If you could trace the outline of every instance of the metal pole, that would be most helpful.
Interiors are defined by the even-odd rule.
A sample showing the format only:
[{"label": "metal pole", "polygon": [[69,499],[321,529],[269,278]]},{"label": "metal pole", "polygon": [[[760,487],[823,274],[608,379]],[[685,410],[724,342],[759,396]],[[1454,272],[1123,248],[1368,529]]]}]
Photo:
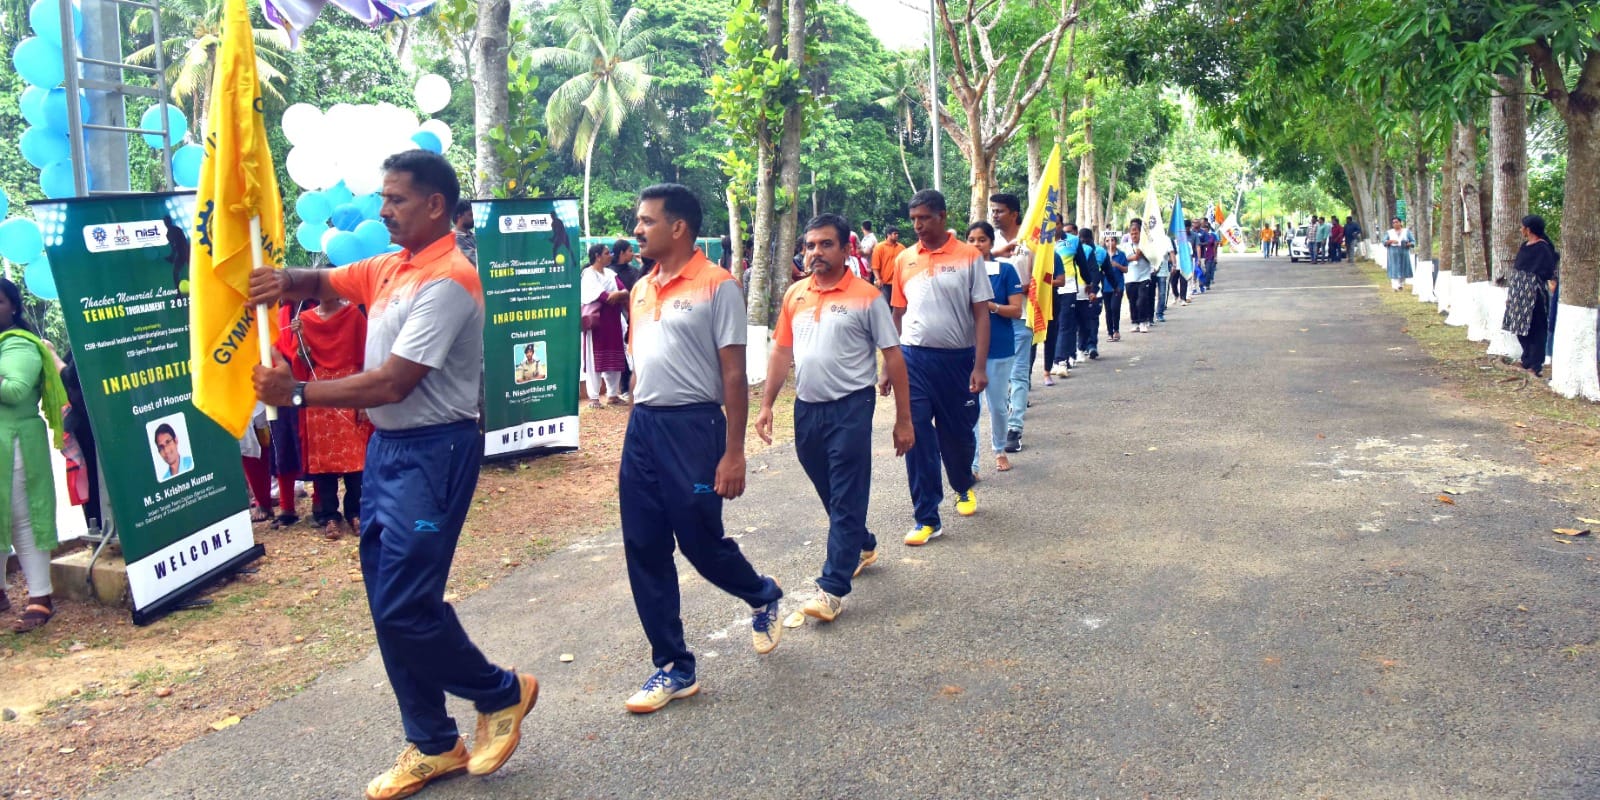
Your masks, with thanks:
[{"label": "metal pole", "polygon": [[940,119],[940,104],[938,92],[938,48],[936,6],[942,0],[929,0],[929,60],[930,72],[929,89],[930,111],[930,131],[932,146],[933,176],[933,188],[938,191],[942,191],[942,173]]}]

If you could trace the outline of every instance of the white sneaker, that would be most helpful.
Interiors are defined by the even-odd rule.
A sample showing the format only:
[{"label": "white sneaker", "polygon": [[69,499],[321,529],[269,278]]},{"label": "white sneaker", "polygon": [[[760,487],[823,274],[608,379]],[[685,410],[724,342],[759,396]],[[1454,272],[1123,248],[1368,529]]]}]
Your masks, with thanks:
[{"label": "white sneaker", "polygon": [[1089,359],[1089,355],[1087,351],[1081,350],[1077,352],[1076,358],[1076,362],[1081,363]]},{"label": "white sneaker", "polygon": [[1065,362],[1057,362],[1054,367],[1050,370],[1050,374],[1056,377],[1068,377],[1070,374],[1070,370]]}]

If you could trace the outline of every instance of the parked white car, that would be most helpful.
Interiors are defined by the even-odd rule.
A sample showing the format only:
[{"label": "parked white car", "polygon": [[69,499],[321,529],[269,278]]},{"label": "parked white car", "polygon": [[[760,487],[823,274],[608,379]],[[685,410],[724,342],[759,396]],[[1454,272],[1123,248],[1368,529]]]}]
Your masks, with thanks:
[{"label": "parked white car", "polygon": [[1289,247],[1291,262],[1296,263],[1303,259],[1310,260],[1311,254],[1309,247],[1309,226],[1303,225],[1295,228],[1290,238]]}]

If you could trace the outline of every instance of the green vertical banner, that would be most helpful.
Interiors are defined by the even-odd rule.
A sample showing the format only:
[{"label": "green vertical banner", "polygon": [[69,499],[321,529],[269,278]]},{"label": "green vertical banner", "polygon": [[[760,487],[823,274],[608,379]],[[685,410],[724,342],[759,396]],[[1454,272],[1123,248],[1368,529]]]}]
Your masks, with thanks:
[{"label": "green vertical banner", "polygon": [[192,405],[188,309],[189,221],[194,219],[194,194],[182,193],[32,202],[42,231],[101,463],[112,520],[126,560],[136,622],[142,624],[160,616],[209,581],[259,557],[265,550],[254,542],[238,441]]},{"label": "green vertical banner", "polygon": [[579,253],[578,202],[573,199],[510,199],[473,202],[477,236],[478,267],[485,297],[484,417],[485,457],[506,457],[537,450],[575,448],[579,444],[578,392],[581,339],[578,303],[580,276],[584,265]]}]

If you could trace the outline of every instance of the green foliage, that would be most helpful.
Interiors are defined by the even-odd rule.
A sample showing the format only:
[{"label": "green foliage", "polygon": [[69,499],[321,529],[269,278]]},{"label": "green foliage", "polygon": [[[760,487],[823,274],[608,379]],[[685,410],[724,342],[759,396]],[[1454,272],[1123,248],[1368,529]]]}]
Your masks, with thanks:
[{"label": "green foliage", "polygon": [[[543,122],[535,96],[541,82],[529,59],[513,55],[508,58],[509,77],[508,86],[511,114],[507,124],[490,129],[486,134],[503,166],[502,182],[487,187],[491,196],[498,198],[528,197],[537,194],[543,183],[548,165],[548,150],[541,127]],[[513,30],[524,24],[521,20],[512,19]]]}]

